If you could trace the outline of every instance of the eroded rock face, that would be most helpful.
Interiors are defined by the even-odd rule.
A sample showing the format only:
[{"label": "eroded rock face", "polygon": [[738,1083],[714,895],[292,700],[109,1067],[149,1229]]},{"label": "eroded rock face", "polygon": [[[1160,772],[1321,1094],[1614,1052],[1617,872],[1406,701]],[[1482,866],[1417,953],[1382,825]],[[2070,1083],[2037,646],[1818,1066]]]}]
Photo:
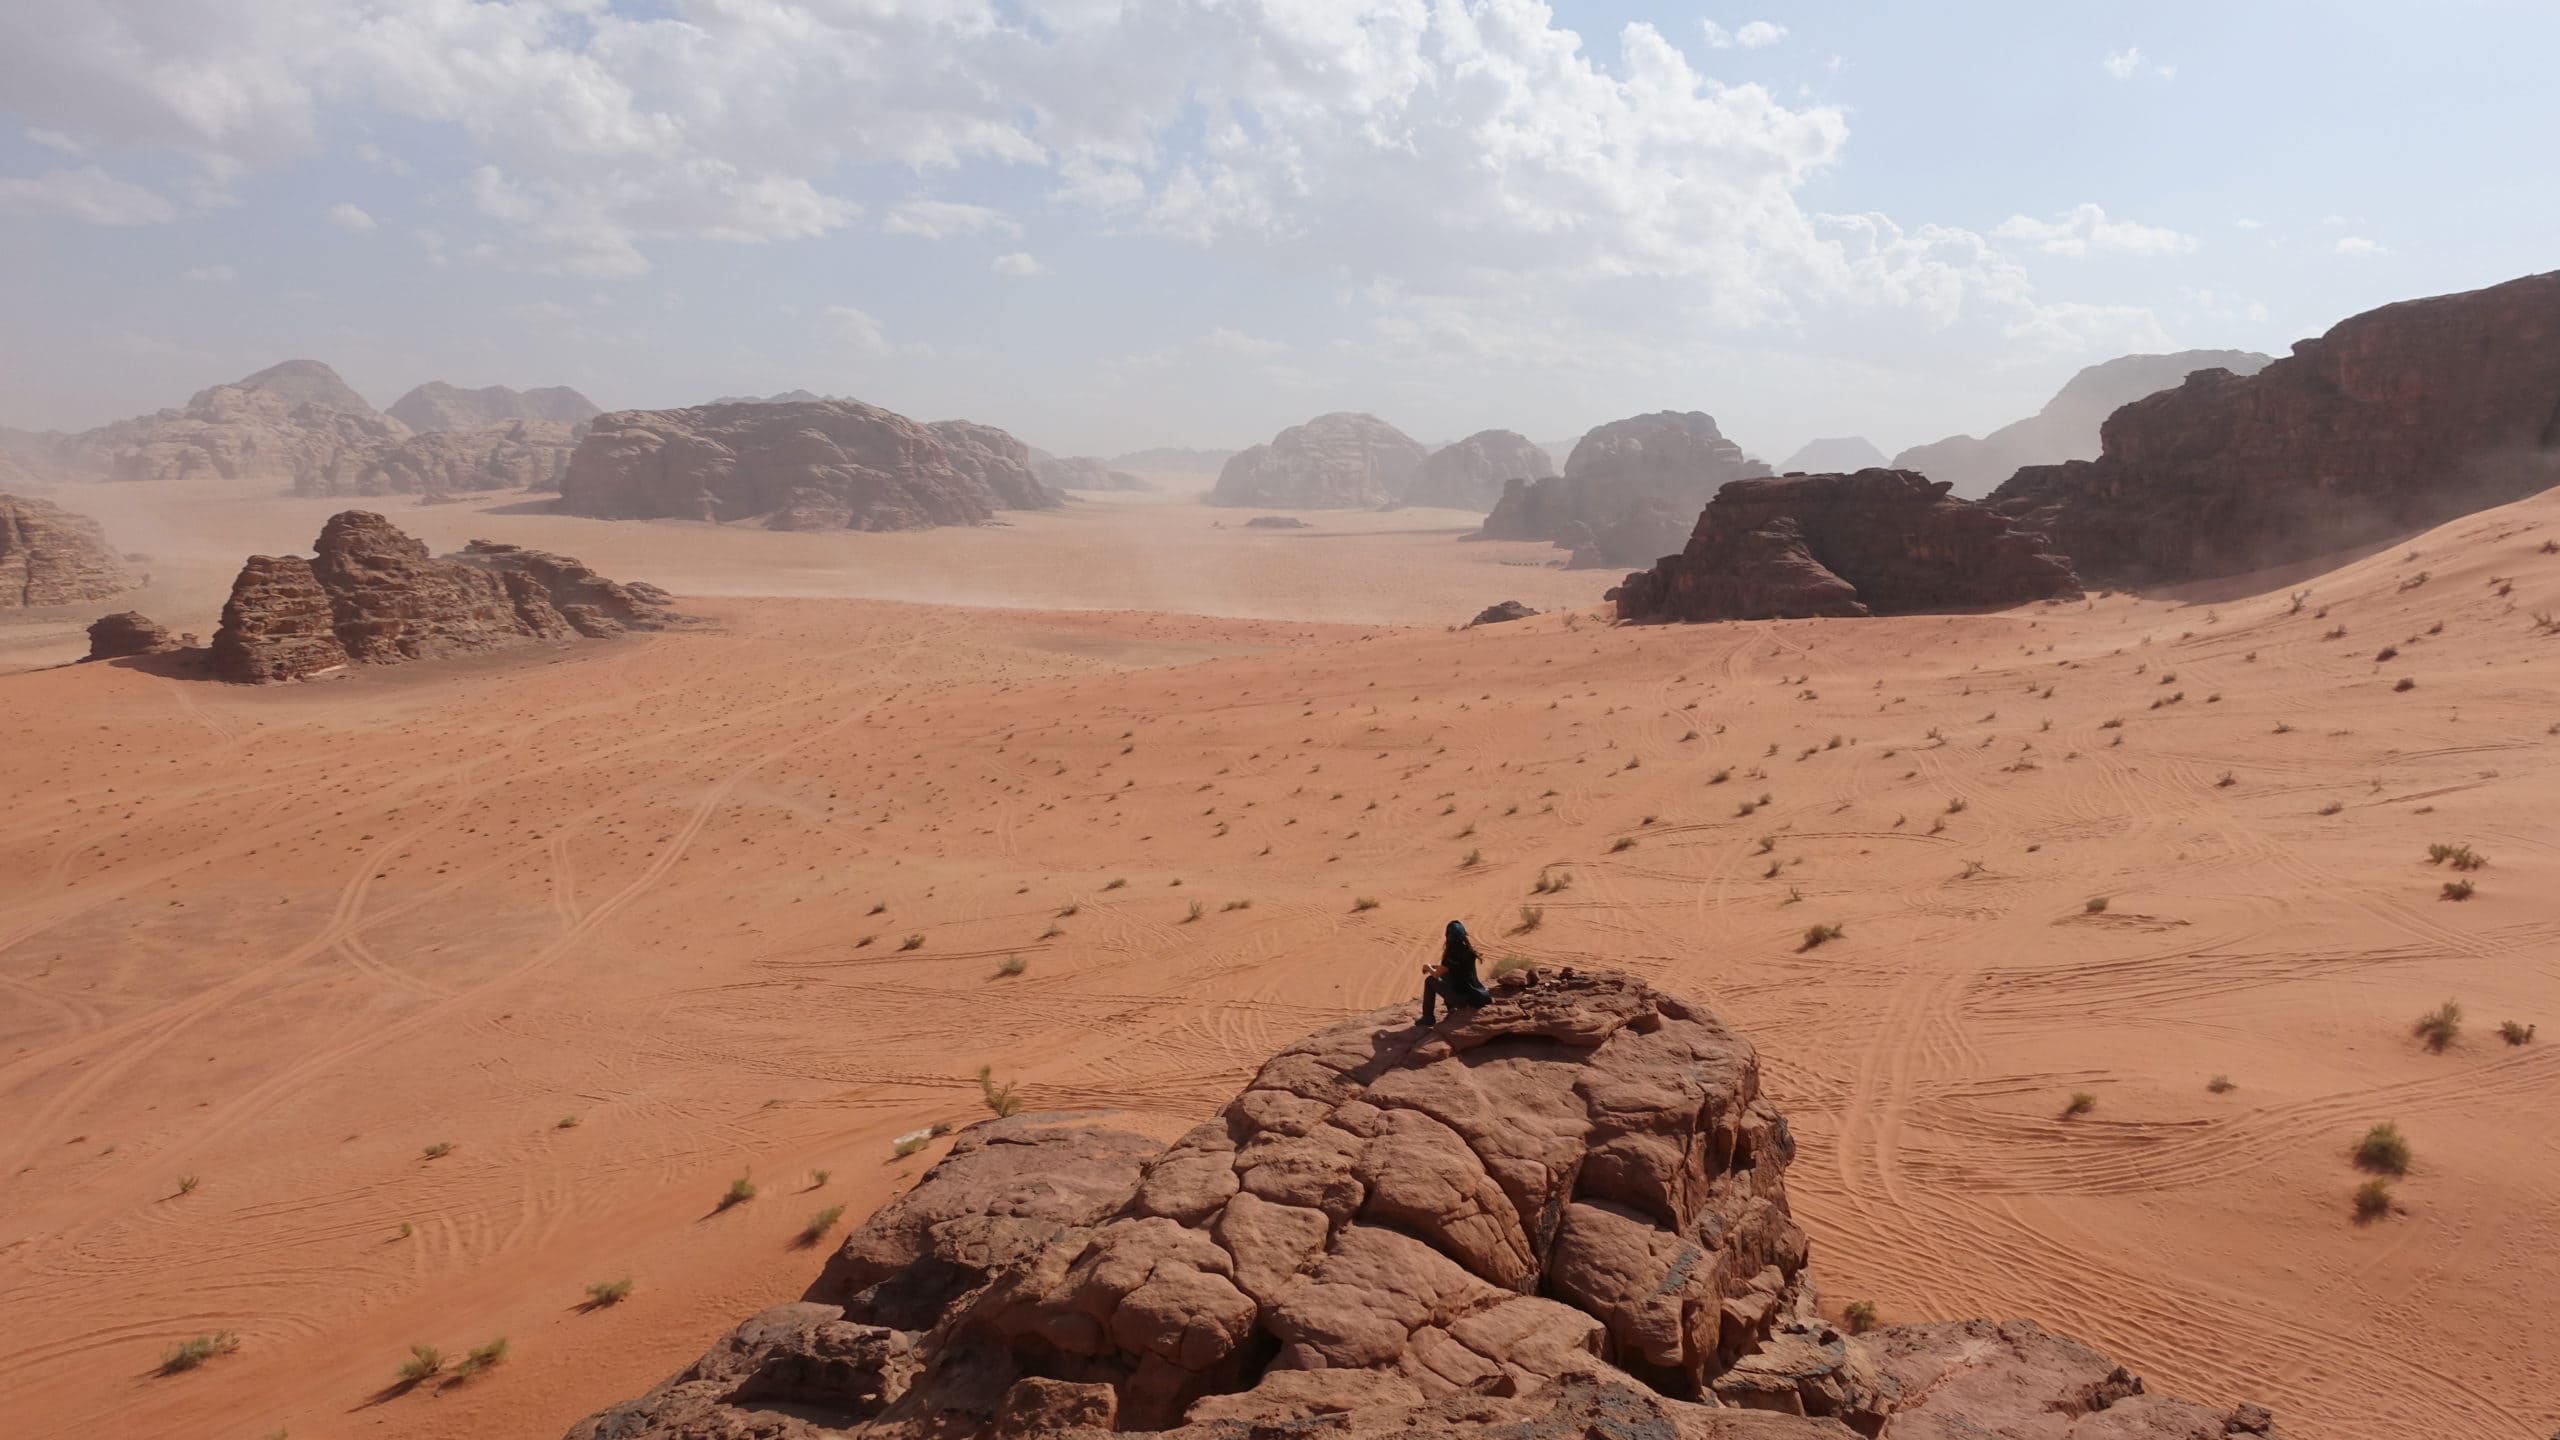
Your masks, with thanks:
[{"label": "eroded rock face", "polygon": [[1124,470],[1112,468],[1106,461],[1092,457],[1057,457],[1035,449],[1031,450],[1033,471],[1043,486],[1053,491],[1075,490],[1117,492],[1147,492],[1157,488],[1143,477]]},{"label": "eroded rock face", "polygon": [[1062,502],[1044,488],[1034,471],[1030,447],[1001,429],[964,420],[932,422],[927,428],[943,443],[955,467],[991,492],[1000,508],[1016,510],[1054,508]]},{"label": "eroded rock face", "polygon": [[[678,518],[720,522],[759,518],[774,529],[900,530],[985,522],[1038,486],[1028,473],[1027,452],[1000,431],[974,426],[948,432],[974,451],[957,457],[942,433],[889,411],[852,401],[716,404],[676,410],[614,412],[598,418],[572,456],[561,486],[563,511],[605,518]],[[1011,450],[985,439],[1002,436]]]},{"label": "eroded rock face", "polygon": [[96,661],[175,651],[180,645],[178,638],[164,627],[138,612],[128,611],[101,616],[86,629],[91,644],[85,660]]},{"label": "eroded rock face", "polygon": [[0,610],[78,604],[116,595],[134,584],[98,522],[45,499],[0,493]]},{"label": "eroded rock face", "polygon": [[1903,1397],[1892,1417],[1892,1440],[2216,1440],[2279,1435],[2266,1408],[2251,1404],[2221,1409],[2145,1392],[2142,1380],[2088,1346],[2047,1332],[2030,1321],[1970,1321],[1890,1327],[1861,1336],[1883,1374]]},{"label": "eroded rock face", "polygon": [[1484,430],[1429,454],[1403,498],[1407,504],[1488,512],[1503,492],[1504,482],[1513,479],[1538,479],[1554,475],[1554,466],[1545,450],[1514,431]]},{"label": "eroded rock face", "polygon": [[1470,628],[1485,625],[1510,622],[1533,617],[1541,612],[1516,600],[1505,600],[1480,611],[1469,623]]},{"label": "eroded rock face", "polygon": [[185,408],[117,423],[64,440],[61,452],[67,466],[123,481],[159,481],[204,475],[298,483],[305,477],[356,463],[409,437],[405,425],[370,411],[356,413],[289,399],[285,391],[224,384],[198,393]]},{"label": "eroded rock face", "polygon": [[1628,418],[1595,428],[1574,447],[1561,477],[1508,483],[1476,538],[1548,541],[1575,549],[1577,565],[1642,565],[1679,547],[1709,496],[1727,481],[1768,473],[1768,467],[1744,455],[1703,412],[1664,412]]},{"label": "eroded rock face", "polygon": [[428,382],[411,389],[384,412],[420,433],[482,429],[530,420],[574,428],[604,412],[576,389],[560,386],[515,390],[501,385],[466,390],[441,382]]},{"label": "eroded rock face", "polygon": [[1403,497],[1426,457],[1424,447],[1385,421],[1364,413],[1334,412],[1282,431],[1270,442],[1241,451],[1225,462],[1207,499],[1211,504],[1305,509],[1374,507]]},{"label": "eroded rock face", "polygon": [[1686,546],[1608,592],[1623,618],[1636,621],[1696,621],[1851,616],[1994,607],[2081,596],[2080,584],[2067,563],[2045,552],[2043,537],[2015,528],[2007,518],[1983,505],[1950,497],[1948,484],[1907,471],[1872,469],[1852,473],[1738,481],[1725,485],[1699,515]]},{"label": "eroded rock face", "polygon": [[[2093,458],[2100,452],[2102,423],[2118,408],[2149,395],[2179,386],[2191,372],[2219,368],[2247,376],[2271,364],[2271,357],[2253,351],[2191,350],[2171,353],[2126,355],[2081,369],[2036,414],[1978,437],[1963,434],[1907,449],[1892,459],[1891,468],[1915,470],[1951,484],[1957,496],[1981,497],[2022,467]],[[1855,465],[1789,466],[1796,469],[1853,470]]]},{"label": "eroded rock face", "polygon": [[414,435],[398,442],[344,451],[331,461],[302,472],[293,487],[296,494],[317,496],[409,494],[435,495],[511,489],[557,490],[578,440],[570,425],[549,421],[521,420],[473,429],[448,429]]},{"label": "eroded rock face", "polygon": [[564,556],[475,540],[461,554],[440,559],[377,513],[347,510],[327,521],[312,558],[252,556],[236,580],[210,651],[210,671],[219,678],[255,684],[292,679],[352,663],[385,664],[491,650],[538,640],[601,638],[634,629],[655,630],[678,622],[665,593],[650,585],[617,583]]},{"label": "eroded rock face", "polygon": [[2212,369],[2116,411],[2103,426],[2103,452],[2096,460],[2022,469],[1997,489],[1990,502],[2046,535],[2094,582],[2133,583],[2231,574],[2380,541],[2560,484],[2560,271],[2466,293],[2397,303],[2347,319],[2251,377]]}]

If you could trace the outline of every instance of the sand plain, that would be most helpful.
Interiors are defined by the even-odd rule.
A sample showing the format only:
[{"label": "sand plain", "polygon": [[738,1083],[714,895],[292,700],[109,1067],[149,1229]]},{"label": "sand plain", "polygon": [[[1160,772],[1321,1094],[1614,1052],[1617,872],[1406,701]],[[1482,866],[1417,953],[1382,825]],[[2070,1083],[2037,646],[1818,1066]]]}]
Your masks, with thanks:
[{"label": "sand plain", "polygon": [[[443,548],[473,533],[546,546],[677,590],[713,627],[259,690],[169,679],[123,663],[0,675],[0,1385],[15,1434],[542,1437],[682,1366],[739,1316],[797,1294],[819,1265],[798,1232],[825,1205],[857,1218],[930,1165],[891,1137],[980,1113],[980,1065],[1043,1107],[1112,1106],[1167,1137],[1214,1110],[1271,1049],[1318,1024],[1410,994],[1445,918],[1467,918],[1491,956],[1624,968],[1709,1002],[1753,1039],[1802,1148],[1789,1182],[1828,1302],[1870,1299],[1887,1319],[2027,1315],[2104,1347],[2160,1388],[2213,1400],[2264,1399],[2298,1435],[2544,1437],[2560,1424],[2560,1334],[2537,1319],[2560,1260],[2560,1036],[2508,1046],[2496,1025],[2560,1019],[2560,634],[2560,495],[2474,516],[2325,572],[1987,615],[1631,629],[1599,620],[1597,576],[1388,516],[1344,517],[1334,537],[1231,535],[1197,505],[1111,501],[990,531],[820,538],[396,505],[388,512]],[[204,494],[123,548],[227,555],[304,545],[333,503]],[[2416,1150],[2387,1219],[2351,1218],[2356,1137],[2388,1119]],[[454,1389],[386,1389],[411,1343],[454,1354],[503,1333],[507,1363]],[[227,1329],[241,1348],[184,1375],[154,1373],[172,1342]],[[1444,624],[1509,596],[1579,610],[1455,634]],[[2410,1024],[2450,997],[2467,1020],[2440,1054]],[[2431,842],[2472,844],[2490,863],[2462,878],[2427,860]],[[627,1276],[629,1299],[586,1310],[586,1285]]]}]

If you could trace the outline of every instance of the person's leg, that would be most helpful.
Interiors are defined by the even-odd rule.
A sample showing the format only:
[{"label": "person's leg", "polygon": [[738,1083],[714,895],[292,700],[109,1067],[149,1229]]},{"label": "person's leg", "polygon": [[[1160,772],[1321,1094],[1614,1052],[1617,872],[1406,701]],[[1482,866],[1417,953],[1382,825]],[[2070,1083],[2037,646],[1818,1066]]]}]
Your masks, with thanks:
[{"label": "person's leg", "polygon": [[1436,1018],[1436,1005],[1444,996],[1444,983],[1439,976],[1427,976],[1423,989],[1422,1010],[1419,1023],[1426,1025],[1434,1023]]}]

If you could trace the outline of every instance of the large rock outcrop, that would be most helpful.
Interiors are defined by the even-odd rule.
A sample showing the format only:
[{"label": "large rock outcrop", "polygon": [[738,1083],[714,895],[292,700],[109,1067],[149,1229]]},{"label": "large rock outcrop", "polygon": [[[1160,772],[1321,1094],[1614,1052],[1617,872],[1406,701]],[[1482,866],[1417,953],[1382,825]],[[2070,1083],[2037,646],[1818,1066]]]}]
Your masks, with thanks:
[{"label": "large rock outcrop", "polygon": [[306,469],[294,480],[293,493],[309,496],[435,495],[498,490],[558,490],[579,437],[572,425],[542,420],[519,420],[474,429],[433,431],[374,446],[344,450],[329,461]]},{"label": "large rock outcrop", "polygon": [[1484,430],[1429,454],[1403,497],[1407,504],[1463,509],[1486,513],[1495,505],[1508,479],[1536,480],[1554,475],[1554,466],[1545,450],[1514,431]]},{"label": "large rock outcrop", "polygon": [[1700,513],[1686,547],[1609,591],[1623,618],[1636,621],[1698,621],[1849,616],[2000,607],[2082,594],[2077,578],[2066,562],[2045,552],[2043,537],[2019,530],[1995,510],[1950,496],[1948,484],[1907,471],[1869,468],[1860,472],[1738,481],[1725,485]]},{"label": "large rock outcrop", "polygon": [[1877,1435],[1898,1397],[1885,1357],[1938,1380],[1975,1352],[2016,1383],[1968,1403],[2003,1422],[2030,1411],[2047,1428],[1960,1428],[1971,1417],[1945,1398],[1984,1386],[1914,1389],[1908,1416],[1941,1428],[1912,1433],[2043,1438],[2074,1433],[2072,1416],[2121,1404],[2139,1385],[2086,1386],[2083,1351],[2028,1328],[2000,1327],[1998,1345],[1939,1335],[1880,1352],[1824,1323],[1815,1312],[1782,1175],[1794,1151],[1784,1120],[1760,1093],[1753,1049],[1702,1009],[1618,975],[1510,975],[1483,1009],[1413,1028],[1403,1006],[1338,1024],[1269,1061],[1220,1116],[1163,1149],[1079,1115],[991,1120],[966,1132],[913,1190],[853,1233],[802,1300],[755,1315],[668,1381],[590,1418],[572,1440],[925,1440],[1156,1431],[1178,1438],[1463,1436],[1470,1440],[1771,1440]]},{"label": "large rock outcrop", "polygon": [[1728,481],[1770,473],[1767,466],[1746,456],[1705,413],[1662,411],[1615,421],[1591,430],[1576,445],[1559,478],[1508,483],[1476,539],[1547,540],[1576,550],[1576,565],[1642,565],[1679,547],[1711,493]]},{"label": "large rock outcrop", "polygon": [[109,597],[133,587],[133,581],[97,521],[44,499],[0,493],[0,610],[78,604]]},{"label": "large rock outcrop", "polygon": [[1886,457],[1863,436],[1817,438],[1809,441],[1776,466],[1777,473],[1849,473],[1864,469],[1886,467]]},{"label": "large rock outcrop", "polygon": [[632,630],[660,630],[680,621],[657,586],[611,582],[575,560],[505,544],[474,540],[458,555],[438,558],[379,514],[346,510],[327,521],[311,558],[252,556],[236,579],[209,654],[210,671],[220,679],[254,683],[288,680],[354,663],[384,664],[493,650],[540,640],[601,638]]},{"label": "large rock outcrop", "polygon": [[1028,473],[1028,451],[1004,432],[956,421],[933,428],[884,409],[851,401],[724,403],[673,410],[613,412],[597,418],[575,451],[561,485],[563,511],[605,518],[677,518],[721,522],[760,518],[771,529],[897,530],[980,523],[1038,493],[1042,503],[1055,503]]},{"label": "large rock outcrop", "polygon": [[412,388],[384,412],[420,433],[484,429],[528,420],[575,428],[604,412],[580,392],[565,386],[540,387],[519,391],[502,385],[466,390],[436,380]]},{"label": "large rock outcrop", "polygon": [[1993,494],[1992,503],[2050,538],[2092,582],[2133,583],[2231,574],[2375,543],[2560,484],[2560,271],[2466,293],[2397,303],[2349,318],[2250,377],[2223,370],[2199,370],[2178,387],[2129,404],[2107,419],[2097,460],[2021,469]]},{"label": "large rock outcrop", "polygon": [[1333,412],[1281,431],[1272,441],[1243,450],[1224,463],[1207,502],[1219,505],[1301,509],[1374,507],[1402,498],[1427,456],[1423,446],[1387,422],[1365,413]]},{"label": "large rock outcrop", "polygon": [[61,441],[57,454],[63,467],[122,481],[160,481],[201,477],[261,480],[297,485],[307,477],[352,465],[408,438],[407,426],[367,409],[359,413],[292,398],[289,391],[236,384],[210,387],[190,399],[186,408],[114,423]]},{"label": "large rock outcrop", "polygon": [[102,616],[87,627],[89,649],[84,660],[101,661],[174,651],[180,648],[181,640],[163,626],[138,612],[126,611]]},{"label": "large rock outcrop", "polygon": [[[2216,368],[2247,376],[2271,363],[2271,357],[2251,351],[2191,350],[2164,354],[2126,355],[2081,369],[2035,415],[2000,428],[1981,438],[1963,434],[1907,449],[1892,459],[1891,468],[1914,470],[1951,483],[1957,495],[1973,499],[1986,494],[2021,467],[2092,458],[2100,452],[2100,427],[2115,410],[2143,397],[2180,385],[2191,372]],[[1837,465],[1791,467],[1795,468],[1846,469],[1857,467]]]},{"label": "large rock outcrop", "polygon": [[1059,457],[1032,446],[1030,452],[1033,471],[1043,486],[1053,491],[1145,492],[1157,488],[1153,483],[1126,470],[1114,468],[1103,460],[1090,456]]}]

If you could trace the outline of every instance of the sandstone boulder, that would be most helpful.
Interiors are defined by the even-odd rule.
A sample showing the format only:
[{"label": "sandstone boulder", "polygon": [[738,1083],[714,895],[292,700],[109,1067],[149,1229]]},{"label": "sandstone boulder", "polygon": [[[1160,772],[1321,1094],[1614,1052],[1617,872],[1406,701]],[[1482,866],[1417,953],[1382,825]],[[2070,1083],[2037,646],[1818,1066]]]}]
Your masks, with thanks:
[{"label": "sandstone boulder", "polygon": [[[2164,354],[2126,355],[2081,369],[2034,415],[1981,436],[1959,435],[1907,449],[1892,459],[1891,468],[1915,470],[1951,484],[1956,495],[1974,499],[1986,494],[2021,467],[2092,458],[2099,454],[2101,426],[2115,410],[2146,396],[2179,386],[2188,375],[2201,370],[2222,369],[2241,375],[2253,374],[2271,363],[2271,357],[2256,352],[2228,350],[2193,350]],[[1847,470],[1886,463],[1880,458],[1857,465],[1789,465],[1789,469]]]},{"label": "sandstone boulder", "polygon": [[2044,551],[2044,541],[1986,506],[1950,497],[1948,485],[1908,471],[1871,469],[1848,475],[1795,476],[1730,482],[1702,509],[1686,547],[1609,591],[1624,620],[1695,621],[1851,616],[2001,607],[2045,599],[2078,598],[2082,591],[2068,564]]},{"label": "sandstone boulder", "polygon": [[1632,417],[1595,428],[1576,445],[1560,478],[1508,482],[1476,539],[1545,540],[1575,549],[1577,565],[1642,565],[1679,547],[1711,493],[1727,481],[1770,473],[1722,435],[1713,418],[1701,412],[1662,412]]},{"label": "sandstone boulder", "polygon": [[2375,543],[2560,484],[2560,271],[2469,292],[2398,303],[2349,318],[2253,375],[2203,369],[2179,386],[2124,406],[2107,419],[2097,460],[2022,469],[1994,492],[1991,503],[2049,539],[2091,581],[2119,584],[2231,574]]},{"label": "sandstone boulder", "polygon": [[2221,1440],[2278,1435],[2269,1412],[2260,1406],[2214,1407],[2146,1393],[2142,1380],[2088,1346],[2045,1331],[2030,1321],[1972,1321],[1890,1327],[1860,1336],[1902,1398],[1892,1414],[1891,1440]]},{"label": "sandstone boulder", "polygon": [[[897,530],[987,522],[1000,507],[1054,502],[1028,473],[1027,451],[1000,430],[947,421],[942,433],[892,412],[852,401],[716,404],[677,410],[613,412],[596,419],[572,456],[561,486],[564,512],[607,518],[678,518],[709,521],[760,519],[771,529]],[[968,452],[956,456],[946,436]]]},{"label": "sandstone boulder", "polygon": [[1242,451],[1226,461],[1207,499],[1210,504],[1308,509],[1374,507],[1403,497],[1426,457],[1424,447],[1385,421],[1364,413],[1334,412],[1282,431],[1270,442]]},{"label": "sandstone boulder", "polygon": [[1507,480],[1544,478],[1556,473],[1546,450],[1515,432],[1495,429],[1479,432],[1429,454],[1403,498],[1406,504],[1463,509],[1486,513],[1495,505]]},{"label": "sandstone boulder", "polygon": [[567,387],[541,387],[520,391],[502,385],[466,390],[441,382],[426,382],[403,395],[384,412],[421,434],[454,430],[477,430],[519,422],[538,422],[569,427],[581,426],[603,411],[577,390]]},{"label": "sandstone boulder", "polygon": [[599,637],[678,624],[664,592],[644,584],[619,584],[568,558],[477,540],[459,554],[439,559],[379,514],[349,510],[331,518],[317,541],[315,558],[252,556],[236,579],[208,660],[215,677],[252,684],[293,679],[353,663],[382,664],[478,652],[543,640]]},{"label": "sandstone boulder", "polygon": [[87,628],[90,645],[86,660],[97,661],[173,651],[181,647],[178,638],[164,627],[138,612],[128,611],[102,616]]},{"label": "sandstone boulder", "polygon": [[1481,610],[1469,623],[1469,628],[1485,625],[1510,622],[1533,617],[1540,612],[1516,600],[1507,600]]},{"label": "sandstone boulder", "polygon": [[299,473],[292,488],[296,494],[318,496],[409,494],[438,495],[497,490],[558,490],[578,437],[570,425],[550,421],[518,420],[475,429],[432,431],[376,446],[350,448]]},{"label": "sandstone boulder", "polygon": [[133,581],[97,521],[43,499],[0,492],[0,609],[71,605],[106,598],[133,587]]}]

